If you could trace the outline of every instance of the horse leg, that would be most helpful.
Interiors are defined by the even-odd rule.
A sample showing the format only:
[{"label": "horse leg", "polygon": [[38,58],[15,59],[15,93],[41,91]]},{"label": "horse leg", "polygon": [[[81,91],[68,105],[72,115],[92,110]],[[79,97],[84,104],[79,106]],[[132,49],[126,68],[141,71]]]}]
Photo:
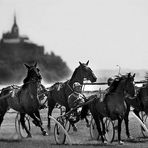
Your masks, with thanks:
[{"label": "horse leg", "polygon": [[20,122],[22,126],[22,129],[23,127],[28,135],[26,136],[28,137],[32,137],[30,132],[27,127],[25,123],[25,113],[20,113]]},{"label": "horse leg", "polygon": [[41,119],[40,112],[38,110],[36,113],[35,111],[36,118],[37,116],[40,121],[40,125],[41,125],[40,127],[42,132],[44,136],[47,136],[48,134],[42,126],[42,123],[43,124]]},{"label": "horse leg", "polygon": [[103,117],[102,116],[98,117],[100,118],[100,121],[102,125],[102,134],[105,136],[106,131],[105,126],[103,119]]},{"label": "horse leg", "polygon": [[105,131],[105,127],[103,123],[103,119],[99,118],[98,115],[99,114],[96,114],[92,113],[92,115],[95,121],[99,135],[101,136],[102,143],[105,143],[106,145],[107,142],[104,137],[104,133],[106,132],[102,132],[100,122],[101,122],[104,127],[104,131]]},{"label": "horse leg", "polygon": [[89,115],[88,110],[89,112],[89,107],[90,106],[86,105],[82,107],[81,115],[81,119],[85,119],[86,123],[86,126],[89,127],[90,127],[90,124],[88,118],[87,120],[87,115]]},{"label": "horse leg", "polygon": [[[70,119],[68,119],[69,122],[73,129],[73,131],[77,132],[77,128],[74,122]],[[70,110],[69,107],[66,107],[66,113]],[[77,119],[75,120],[78,120],[78,117],[76,116]]]},{"label": "horse leg", "polygon": [[79,118],[76,114],[76,117],[75,121],[74,121],[70,119],[69,120],[71,127],[72,125],[73,131],[77,132],[77,126],[75,124],[77,119],[78,122],[79,119],[77,118]]},{"label": "horse leg", "polygon": [[130,105],[127,105],[127,109],[125,114],[124,119],[125,124],[126,132],[127,139],[132,140],[134,138],[130,135],[129,128],[129,117],[128,119],[130,110]]},{"label": "horse leg", "polygon": [[[139,112],[141,112],[135,109],[133,111],[139,118],[143,123],[144,125],[143,119],[140,117]],[[144,131],[146,130],[142,127],[144,126],[141,126],[142,130]]]},{"label": "horse leg", "polygon": [[49,131],[51,128],[51,127],[49,115],[51,116],[51,115],[56,103],[55,102],[54,100],[48,100],[48,118],[47,116],[48,122],[47,127]]},{"label": "horse leg", "polygon": [[5,113],[1,114],[0,115],[0,127],[2,123],[4,118]]},{"label": "horse leg", "polygon": [[139,118],[142,122],[143,122],[139,114],[140,111],[139,111],[135,109],[133,111]]},{"label": "horse leg", "polygon": [[40,120],[42,126],[42,124],[43,124],[41,119],[40,112],[38,111],[34,113],[36,117]]},{"label": "horse leg", "polygon": [[38,114],[39,114],[39,110],[38,113],[37,112],[32,114],[29,114],[30,117],[34,119],[33,122],[36,126],[40,127],[41,130],[43,135],[44,136],[48,135],[44,128],[42,127],[42,123],[40,119],[41,118],[39,118],[35,115]]},{"label": "horse leg", "polygon": [[118,120],[118,141],[120,145],[121,145],[125,142],[121,141],[121,128],[122,120],[124,120],[119,117]]},{"label": "horse leg", "polygon": [[86,127],[90,127],[90,123],[88,119],[86,118],[88,117],[85,117],[86,125]]}]

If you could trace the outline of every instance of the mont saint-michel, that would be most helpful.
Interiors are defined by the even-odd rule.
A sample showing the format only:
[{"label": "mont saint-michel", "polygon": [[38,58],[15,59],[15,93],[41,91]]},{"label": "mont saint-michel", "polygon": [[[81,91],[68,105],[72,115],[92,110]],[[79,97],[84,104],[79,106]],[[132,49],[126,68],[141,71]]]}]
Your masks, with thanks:
[{"label": "mont saint-michel", "polygon": [[50,82],[57,81],[65,78],[69,75],[70,71],[70,70],[67,65],[62,59],[60,56],[55,55],[55,54],[52,50],[50,54],[46,53],[45,55],[44,50],[44,46],[38,45],[37,44],[30,41],[29,37],[20,35],[19,32],[19,28],[17,22],[16,15],[14,15],[14,21],[11,30],[7,32],[2,34],[2,37],[0,41],[0,83],[16,83],[21,82],[25,74],[25,68],[23,65],[24,63],[31,64],[37,61],[41,71],[42,76],[45,81]]}]

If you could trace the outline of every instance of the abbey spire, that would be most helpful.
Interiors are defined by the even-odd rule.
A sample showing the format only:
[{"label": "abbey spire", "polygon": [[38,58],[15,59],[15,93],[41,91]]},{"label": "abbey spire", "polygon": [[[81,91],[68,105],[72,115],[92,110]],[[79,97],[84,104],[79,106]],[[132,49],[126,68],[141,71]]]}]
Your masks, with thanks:
[{"label": "abbey spire", "polygon": [[14,37],[18,38],[19,36],[19,30],[16,19],[16,14],[14,12],[14,22],[12,27],[11,32],[14,36]]}]

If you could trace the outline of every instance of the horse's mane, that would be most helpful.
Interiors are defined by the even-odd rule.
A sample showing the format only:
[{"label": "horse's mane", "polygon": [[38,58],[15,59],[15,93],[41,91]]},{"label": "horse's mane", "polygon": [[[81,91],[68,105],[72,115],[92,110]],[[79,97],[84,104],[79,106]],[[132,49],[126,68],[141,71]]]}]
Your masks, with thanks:
[{"label": "horse's mane", "polygon": [[116,78],[115,78],[112,83],[109,89],[109,93],[111,93],[115,92],[115,91],[117,88],[121,79],[120,77],[120,79]]},{"label": "horse's mane", "polygon": [[74,78],[75,77],[79,67],[77,67],[73,73],[72,76],[70,80]]},{"label": "horse's mane", "polygon": [[24,84],[28,82],[30,78],[29,74],[26,74],[28,75],[24,78],[23,82]]},{"label": "horse's mane", "polygon": [[115,92],[115,91],[117,88],[121,80],[125,79],[127,76],[128,75],[123,75],[121,76],[116,76],[111,85],[109,89],[109,93],[111,93]]},{"label": "horse's mane", "polygon": [[27,76],[24,78],[23,83],[24,83],[22,87],[22,89],[23,89],[27,87],[29,83],[28,83],[30,80],[31,78],[31,74],[30,76],[29,72],[27,72]]}]

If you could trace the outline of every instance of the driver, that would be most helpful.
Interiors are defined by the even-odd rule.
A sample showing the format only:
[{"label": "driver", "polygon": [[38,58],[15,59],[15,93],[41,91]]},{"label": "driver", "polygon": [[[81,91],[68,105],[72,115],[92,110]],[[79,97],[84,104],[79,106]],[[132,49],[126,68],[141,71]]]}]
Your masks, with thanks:
[{"label": "driver", "polygon": [[[82,93],[82,85],[80,83],[76,82],[73,84],[73,91],[74,89],[73,93],[68,96],[68,104],[71,110],[81,104],[84,103],[86,98],[85,97]],[[80,108],[77,108],[76,112],[79,116],[82,109],[82,107],[78,107]]]}]

